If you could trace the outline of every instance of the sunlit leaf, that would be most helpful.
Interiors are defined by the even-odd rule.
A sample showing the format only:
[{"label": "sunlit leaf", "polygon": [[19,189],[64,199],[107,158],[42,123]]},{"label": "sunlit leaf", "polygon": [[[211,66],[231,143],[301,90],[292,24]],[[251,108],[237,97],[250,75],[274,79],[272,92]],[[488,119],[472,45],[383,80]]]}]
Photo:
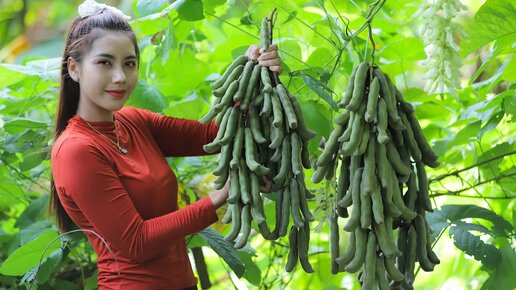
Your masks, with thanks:
[{"label": "sunlit leaf", "polygon": [[139,80],[136,87],[131,96],[126,104],[130,106],[133,106],[150,110],[156,112],[162,112],[166,106],[166,102],[162,94],[157,90],[153,87],[148,85],[145,81]]},{"label": "sunlit leaf", "polygon": [[37,130],[40,129],[46,129],[48,125],[45,123],[25,118],[15,118],[13,119],[5,122],[4,127],[3,127],[6,132],[13,134],[17,134],[23,132],[24,130],[31,129]]},{"label": "sunlit leaf", "polygon": [[516,16],[516,5],[513,1],[497,0],[490,0],[485,2],[475,15],[475,19],[467,31],[469,41],[465,45],[461,46],[469,53],[495,40],[506,40],[507,45],[510,45],[516,41]]},{"label": "sunlit leaf", "polygon": [[[48,230],[43,233],[37,238],[14,251],[4,262],[0,268],[0,273],[12,276],[20,276],[39,263],[41,258],[41,262],[61,246],[59,241],[56,241],[51,244],[54,239],[58,237],[58,233],[54,230]],[[44,254],[45,247],[47,248]]]},{"label": "sunlit leaf", "polygon": [[136,6],[138,14],[139,17],[143,17],[160,11],[164,6],[164,5],[168,3],[168,0],[138,0]]}]

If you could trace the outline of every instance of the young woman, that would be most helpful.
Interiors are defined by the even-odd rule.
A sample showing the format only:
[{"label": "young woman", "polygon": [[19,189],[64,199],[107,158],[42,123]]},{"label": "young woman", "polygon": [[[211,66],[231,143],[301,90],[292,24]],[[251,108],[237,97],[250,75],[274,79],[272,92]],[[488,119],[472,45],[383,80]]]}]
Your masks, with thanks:
[{"label": "young woman", "polygon": [[[137,83],[139,52],[134,34],[123,14],[114,8],[88,0],[79,7],[80,16],[73,22],[67,36],[61,72],[61,86],[55,132],[55,141],[51,156],[53,180],[52,184],[51,207],[60,230],[66,231],[76,226],[83,229],[97,254],[98,278],[99,289],[145,290],[168,289],[196,289],[196,281],[189,261],[184,237],[199,231],[217,221],[216,209],[225,203],[229,185],[180,210],[177,205],[177,179],[164,158],[170,156],[204,156],[203,145],[212,141],[218,129],[214,123],[203,125],[196,121],[167,117],[137,108],[123,107]],[[247,56],[276,71],[281,70],[276,46],[260,55],[258,47],[254,45],[248,49]]]}]

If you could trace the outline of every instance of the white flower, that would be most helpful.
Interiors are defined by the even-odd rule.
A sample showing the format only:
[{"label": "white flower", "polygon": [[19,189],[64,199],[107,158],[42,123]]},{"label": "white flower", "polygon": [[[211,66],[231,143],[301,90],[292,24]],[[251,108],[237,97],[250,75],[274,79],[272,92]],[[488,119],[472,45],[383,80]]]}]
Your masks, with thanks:
[{"label": "white flower", "polygon": [[424,42],[427,59],[423,63],[428,69],[423,78],[428,81],[424,89],[429,93],[444,93],[446,88],[453,94],[455,89],[460,89],[460,83],[459,79],[461,62],[457,54],[460,48],[459,44],[455,41],[457,37],[464,37],[465,35],[460,26],[456,23],[452,22],[458,12],[467,9],[459,0],[425,0],[423,4],[420,8],[414,15],[414,17],[423,17],[424,23],[420,31]]}]

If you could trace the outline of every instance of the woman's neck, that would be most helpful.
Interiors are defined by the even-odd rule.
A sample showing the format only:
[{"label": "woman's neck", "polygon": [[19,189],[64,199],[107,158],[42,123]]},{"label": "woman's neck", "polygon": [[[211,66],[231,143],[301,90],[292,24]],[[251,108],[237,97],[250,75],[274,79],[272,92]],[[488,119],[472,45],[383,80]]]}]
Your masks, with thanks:
[{"label": "woman's neck", "polygon": [[94,111],[95,112],[89,111],[81,110],[81,108],[79,107],[76,114],[84,120],[87,121],[91,122],[108,121],[112,121],[114,120],[114,116],[113,112],[107,111],[102,112]]}]

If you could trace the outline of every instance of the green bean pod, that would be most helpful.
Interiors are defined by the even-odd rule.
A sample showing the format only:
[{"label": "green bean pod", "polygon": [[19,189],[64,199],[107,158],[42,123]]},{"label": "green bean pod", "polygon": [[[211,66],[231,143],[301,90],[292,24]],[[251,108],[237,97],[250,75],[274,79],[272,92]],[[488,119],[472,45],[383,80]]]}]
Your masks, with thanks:
[{"label": "green bean pod", "polygon": [[214,82],[209,85],[214,89],[216,89],[222,86],[226,81],[233,71],[239,66],[243,66],[247,59],[244,55],[240,55],[235,59],[233,61],[227,68],[223,74],[222,73],[221,77]]}]

